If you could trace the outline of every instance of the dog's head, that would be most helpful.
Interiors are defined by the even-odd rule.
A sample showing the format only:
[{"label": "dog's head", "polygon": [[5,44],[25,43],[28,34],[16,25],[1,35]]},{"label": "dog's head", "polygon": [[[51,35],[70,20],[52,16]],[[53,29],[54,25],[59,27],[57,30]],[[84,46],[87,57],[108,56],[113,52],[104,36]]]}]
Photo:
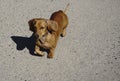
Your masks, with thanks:
[{"label": "dog's head", "polygon": [[40,38],[46,37],[44,36],[48,33],[51,33],[57,31],[58,29],[58,25],[56,21],[49,20],[40,18],[38,19],[33,19],[28,22],[30,29],[30,30],[35,34],[36,38],[42,39]]}]

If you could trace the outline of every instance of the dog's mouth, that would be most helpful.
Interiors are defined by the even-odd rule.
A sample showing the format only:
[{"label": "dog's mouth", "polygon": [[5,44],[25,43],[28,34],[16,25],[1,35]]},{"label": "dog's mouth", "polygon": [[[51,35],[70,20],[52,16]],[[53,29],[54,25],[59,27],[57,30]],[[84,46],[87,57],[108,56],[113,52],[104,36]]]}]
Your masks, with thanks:
[{"label": "dog's mouth", "polygon": [[45,38],[39,38],[40,43],[44,44],[45,42]]},{"label": "dog's mouth", "polygon": [[45,33],[40,39],[39,37],[39,41],[43,44],[45,43],[46,35],[47,37],[48,33]]}]

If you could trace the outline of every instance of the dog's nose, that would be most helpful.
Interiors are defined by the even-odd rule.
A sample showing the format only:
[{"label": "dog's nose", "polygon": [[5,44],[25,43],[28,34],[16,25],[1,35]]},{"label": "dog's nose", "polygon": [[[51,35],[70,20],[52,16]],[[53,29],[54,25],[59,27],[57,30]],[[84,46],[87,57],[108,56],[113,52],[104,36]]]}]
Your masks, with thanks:
[{"label": "dog's nose", "polygon": [[39,38],[39,35],[36,34],[35,37],[38,38]]}]

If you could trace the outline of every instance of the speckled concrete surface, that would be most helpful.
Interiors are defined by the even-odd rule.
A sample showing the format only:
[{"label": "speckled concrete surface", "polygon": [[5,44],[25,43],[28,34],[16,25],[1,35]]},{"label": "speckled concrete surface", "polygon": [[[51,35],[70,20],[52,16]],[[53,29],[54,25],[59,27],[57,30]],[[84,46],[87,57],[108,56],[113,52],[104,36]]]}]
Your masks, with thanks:
[{"label": "speckled concrete surface", "polygon": [[[0,81],[120,81],[120,0],[58,0],[4,0],[0,0]],[[60,9],[64,9],[64,7],[70,2],[70,7],[67,13],[69,20],[69,25],[67,29],[67,36],[59,39],[58,45],[55,51],[55,55],[54,59],[47,59],[46,56],[42,57],[34,56],[29,53],[29,49],[23,45],[31,44],[30,40],[29,40],[32,33],[29,29],[28,22],[31,18],[43,17],[44,18],[49,18],[52,13]],[[21,38],[16,40],[23,47],[19,49],[19,47],[15,41],[10,37],[16,37]],[[32,45],[27,45],[30,46]]]}]

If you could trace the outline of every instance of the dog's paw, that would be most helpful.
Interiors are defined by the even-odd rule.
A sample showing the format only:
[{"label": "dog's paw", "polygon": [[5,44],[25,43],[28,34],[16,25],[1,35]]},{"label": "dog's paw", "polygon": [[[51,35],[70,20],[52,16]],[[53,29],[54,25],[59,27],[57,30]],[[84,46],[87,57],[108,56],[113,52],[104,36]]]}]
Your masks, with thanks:
[{"label": "dog's paw", "polygon": [[40,51],[34,51],[34,53],[38,55],[43,56],[46,54]]},{"label": "dog's paw", "polygon": [[61,37],[65,37],[66,35],[66,30],[63,30],[62,34],[61,32]]},{"label": "dog's paw", "polygon": [[61,36],[61,37],[65,37],[67,35],[62,33]]},{"label": "dog's paw", "polygon": [[50,59],[54,57],[54,55],[52,54],[48,54],[47,58],[51,58]]}]

